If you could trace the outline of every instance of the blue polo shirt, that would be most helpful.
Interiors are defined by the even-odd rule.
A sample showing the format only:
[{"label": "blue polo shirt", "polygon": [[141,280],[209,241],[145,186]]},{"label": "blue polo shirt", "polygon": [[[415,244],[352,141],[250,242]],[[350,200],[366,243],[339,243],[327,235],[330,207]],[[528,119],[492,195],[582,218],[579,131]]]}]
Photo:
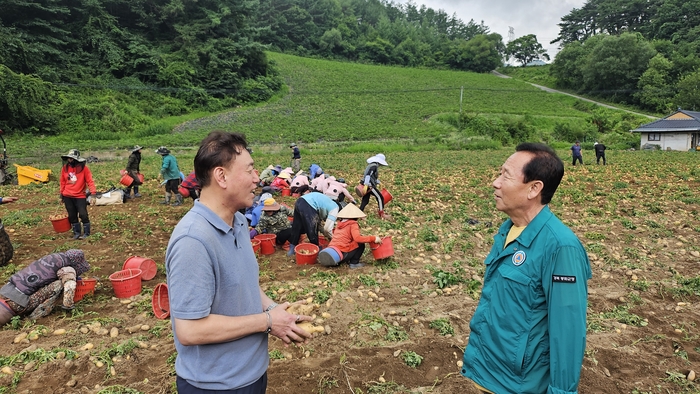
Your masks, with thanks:
[{"label": "blue polo shirt", "polygon": [[470,323],[471,332],[463,360],[462,374],[490,391],[497,393],[544,393],[553,394],[576,393],[586,344],[587,280],[591,278],[591,270],[586,251],[574,233],[566,226],[545,206],[516,239],[504,248],[505,239],[513,223],[509,218],[494,237],[494,244],[485,261],[486,267],[483,290],[479,303]]},{"label": "blue polo shirt", "polygon": [[[182,218],[173,231],[166,252],[166,271],[169,290],[170,314],[175,318],[186,320],[200,319],[212,314],[235,316],[258,314],[262,312],[262,302],[259,290],[259,270],[250,240],[247,221],[241,213],[236,213],[232,227],[197,199],[192,209]],[[208,390],[230,390],[247,386],[258,380],[266,371],[269,363],[268,348],[268,334],[257,333],[229,342],[204,345],[184,346],[178,340],[174,320],[172,325],[177,353],[175,368],[178,375],[196,387]]]}]

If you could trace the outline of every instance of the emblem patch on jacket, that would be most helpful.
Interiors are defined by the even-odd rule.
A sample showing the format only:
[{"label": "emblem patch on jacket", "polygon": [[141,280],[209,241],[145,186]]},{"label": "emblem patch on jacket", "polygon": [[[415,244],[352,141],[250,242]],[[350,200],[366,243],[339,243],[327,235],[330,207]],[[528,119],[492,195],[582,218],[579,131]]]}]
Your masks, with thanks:
[{"label": "emblem patch on jacket", "polygon": [[524,263],[526,259],[526,255],[524,251],[518,251],[512,255],[512,262],[515,266],[519,266],[523,264]]}]

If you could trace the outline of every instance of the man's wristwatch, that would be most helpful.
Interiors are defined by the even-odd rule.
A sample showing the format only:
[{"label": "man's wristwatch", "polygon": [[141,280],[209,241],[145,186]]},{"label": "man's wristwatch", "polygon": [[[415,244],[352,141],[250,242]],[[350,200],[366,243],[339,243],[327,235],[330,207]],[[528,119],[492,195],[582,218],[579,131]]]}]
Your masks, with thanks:
[{"label": "man's wristwatch", "polygon": [[275,307],[279,305],[278,304],[273,302],[274,303],[272,303],[266,308],[264,312],[268,312],[275,308]]}]

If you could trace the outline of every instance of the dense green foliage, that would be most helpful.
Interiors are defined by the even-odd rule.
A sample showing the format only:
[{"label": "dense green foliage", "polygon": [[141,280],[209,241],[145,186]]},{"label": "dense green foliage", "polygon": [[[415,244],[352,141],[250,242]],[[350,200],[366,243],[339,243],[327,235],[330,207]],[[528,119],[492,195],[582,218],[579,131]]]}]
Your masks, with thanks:
[{"label": "dense green foliage", "polygon": [[413,2],[403,4],[385,0],[320,0],[316,1],[294,0],[283,1],[261,0],[256,24],[261,30],[261,41],[277,51],[299,55],[391,65],[437,67],[483,72],[492,70],[501,64],[504,51],[502,37],[497,34],[489,34],[489,29],[482,23],[478,24],[471,20],[466,23],[442,10],[434,10],[423,5],[419,7]]},{"label": "dense green foliage", "polygon": [[550,60],[550,58],[546,51],[538,41],[534,34],[530,34],[516,39],[508,43],[506,47],[506,54],[514,58],[523,65],[525,65],[534,60],[543,59]]},{"label": "dense green foliage", "polygon": [[559,42],[564,46],[552,65],[552,74],[557,80],[557,86],[607,98],[615,101],[638,105],[652,111],[669,112],[679,107],[700,110],[700,97],[697,93],[697,81],[700,77],[700,2],[675,0],[668,1],[652,0],[588,0],[582,8],[573,10],[561,19],[559,36],[554,42]]},{"label": "dense green foliage", "polygon": [[167,0],[146,1],[100,0],[40,0],[32,3],[22,0],[4,0],[0,17],[0,90],[0,129],[50,134],[74,129],[107,134],[129,132],[143,128],[162,116],[181,115],[197,109],[218,110],[243,103],[268,100],[281,86],[281,81],[268,66],[263,45],[256,41],[257,30],[251,26],[257,3],[228,0],[175,1]]}]

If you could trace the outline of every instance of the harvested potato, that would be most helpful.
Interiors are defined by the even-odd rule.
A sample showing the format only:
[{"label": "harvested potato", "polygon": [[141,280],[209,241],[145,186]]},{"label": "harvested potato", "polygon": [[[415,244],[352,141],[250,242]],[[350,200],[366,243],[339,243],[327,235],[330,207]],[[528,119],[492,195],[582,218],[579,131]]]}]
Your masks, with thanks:
[{"label": "harvested potato", "polygon": [[324,327],[320,326],[315,326],[311,323],[306,321],[304,322],[298,323],[297,326],[301,328],[305,331],[311,334],[313,334],[317,332],[320,333],[325,331]]},{"label": "harvested potato", "polygon": [[305,305],[303,304],[292,304],[287,308],[287,312],[291,314],[300,315],[311,315],[315,306],[312,304]]}]

